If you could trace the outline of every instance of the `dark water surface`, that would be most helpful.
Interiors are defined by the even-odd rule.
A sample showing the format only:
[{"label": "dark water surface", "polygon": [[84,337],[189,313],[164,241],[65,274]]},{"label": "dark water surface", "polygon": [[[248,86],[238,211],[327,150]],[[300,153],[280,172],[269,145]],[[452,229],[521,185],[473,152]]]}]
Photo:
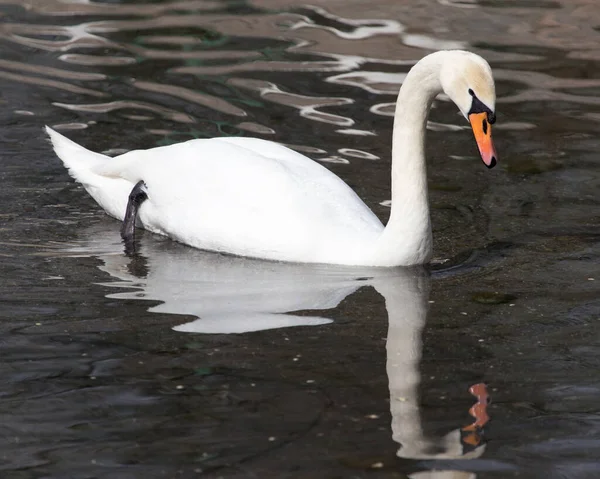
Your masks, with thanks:
[{"label": "dark water surface", "polygon": [[[152,478],[156,477],[291,478],[600,478],[600,157],[600,10],[596,0],[430,0],[312,1],[310,6],[289,0],[224,1],[0,0],[0,353],[0,476],[10,478]],[[468,48],[490,60],[498,85],[498,121],[494,131],[500,163],[489,172],[478,161],[471,133],[454,105],[440,97],[429,119],[428,158],[435,250],[432,274],[420,269],[367,270],[268,263],[200,252],[141,232],[142,254],[133,260],[122,255],[118,228],[68,176],[42,135],[46,123],[93,150],[114,152],[160,145],[196,137],[252,135],[292,145],[336,171],[385,221],[388,213],[392,105],[409,66],[427,53],[440,48]]]}]

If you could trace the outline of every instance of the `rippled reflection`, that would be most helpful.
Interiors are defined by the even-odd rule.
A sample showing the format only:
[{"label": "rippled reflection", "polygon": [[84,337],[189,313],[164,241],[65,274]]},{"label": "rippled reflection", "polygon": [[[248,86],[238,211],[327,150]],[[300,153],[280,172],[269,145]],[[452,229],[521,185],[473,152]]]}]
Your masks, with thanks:
[{"label": "rippled reflection", "polygon": [[[200,87],[188,88],[188,77],[242,77],[257,72],[335,72],[323,78],[325,82],[361,88],[375,95],[395,95],[408,67],[424,54],[413,51],[415,47],[425,52],[437,49],[475,47],[481,48],[480,53],[493,60],[495,51],[514,46],[515,42],[532,46],[570,48],[570,57],[597,59],[595,33],[599,19],[597,10],[584,0],[569,2],[549,2],[563,7],[544,9],[540,2],[534,2],[537,9],[528,11],[539,27],[533,30],[529,24],[514,24],[506,29],[506,35],[495,37],[496,45],[488,45],[487,32],[469,28],[470,42],[461,39],[461,22],[486,23],[478,17],[485,15],[474,0],[439,0],[446,16],[454,23],[456,31],[438,35],[407,30],[399,10],[397,18],[348,18],[320,6],[290,6],[284,10],[265,0],[244,6],[248,13],[233,15],[227,13],[220,2],[189,1],[134,3],[65,2],[58,0],[29,0],[26,8],[33,16],[67,19],[60,24],[4,22],[0,27],[0,38],[18,45],[43,51],[60,52],[58,59],[66,64],[100,68],[104,73],[81,73],[38,64],[4,60],[0,64],[0,77],[12,81],[22,81],[86,96],[113,96],[107,83],[111,68],[119,67],[119,77],[130,76],[136,88],[177,97],[228,115],[246,116],[246,109]],[[558,91],[564,88],[598,87],[597,79],[564,78],[546,73],[499,67],[494,70],[497,80],[522,84],[518,92],[500,96],[498,103],[548,100],[595,104],[595,99],[588,96]],[[283,85],[270,82],[268,88],[272,96],[282,98],[281,104],[298,108],[304,117],[325,122],[328,114],[305,115],[306,109],[347,104],[351,99],[340,96],[332,98],[287,92]],[[167,61],[165,72],[169,77],[152,82],[138,67],[149,61]],[[541,57],[514,52],[512,58],[530,61]],[[98,80],[98,91],[75,83]],[[375,101],[370,107],[372,113],[379,113],[385,103]],[[356,122],[355,117],[330,122],[348,126]],[[402,44],[390,49],[389,37],[399,37]],[[578,24],[578,28],[561,27],[566,18]],[[19,0],[2,0],[0,5],[23,5]],[[77,23],[83,15],[96,20]],[[466,8],[471,10],[469,20],[461,13]],[[172,121],[179,121],[186,116],[171,116]],[[265,86],[254,89],[264,96]],[[508,8],[521,6],[519,2],[513,2]],[[243,78],[231,78],[239,83]],[[273,47],[276,38],[280,44]]]},{"label": "rippled reflection", "polygon": [[[73,115],[71,120],[53,124],[57,127],[90,126],[105,114],[139,124],[147,132],[157,135],[159,145],[199,137],[252,134],[269,136],[284,133],[280,119],[295,116],[330,127],[329,133],[349,136],[339,142],[382,134],[371,126],[378,116],[392,117],[394,100],[409,68],[422,56],[436,49],[469,48],[490,60],[499,86],[498,99],[500,116],[504,106],[537,102],[597,106],[600,100],[592,92],[600,88],[600,79],[574,62],[572,69],[558,70],[544,56],[557,54],[571,59],[597,61],[599,12],[588,1],[558,2],[484,2],[473,0],[438,0],[435,5],[441,23],[434,28],[422,19],[431,17],[431,12],[383,1],[372,4],[378,8],[367,10],[367,5],[340,6],[310,5],[262,0],[230,4],[192,0],[114,3],[52,0],[0,0],[0,8],[26,8],[30,22],[19,22],[19,14],[0,24],[0,41],[37,53],[24,59],[0,59],[0,80],[52,90],[51,105]],[[323,163],[350,164],[356,157],[353,143],[345,147],[339,143],[323,154]],[[429,121],[428,129],[444,133],[461,132],[467,126],[459,115],[442,121]],[[497,129],[518,130],[538,128],[538,124],[530,119],[502,118]],[[524,16],[523,23],[504,20],[512,16]],[[371,140],[364,148],[373,150],[380,145]],[[573,115],[567,110],[558,114],[568,121]],[[442,95],[433,106],[448,102]],[[598,122],[597,116],[587,117],[590,122]],[[54,66],[47,66],[48,58],[54,59]],[[380,156],[360,148],[367,155]]]},{"label": "rippled reflection", "polygon": [[[430,284],[429,274],[422,268],[343,268],[325,265],[308,265],[261,261],[204,252],[145,235],[141,239],[141,254],[133,257],[123,255],[119,233],[92,228],[84,233],[84,241],[68,248],[66,254],[98,257],[104,263],[98,268],[118,280],[101,284],[105,286],[123,288],[129,291],[110,294],[108,298],[160,301],[158,305],[149,307],[150,312],[191,315],[199,319],[173,327],[177,331],[188,333],[230,334],[298,326],[321,326],[333,322],[327,318],[298,311],[326,311],[336,307],[348,296],[365,286],[373,287],[384,299],[388,315],[387,356],[387,374],[389,383],[392,438],[400,445],[397,456],[409,459],[473,459],[481,456],[485,450],[482,433],[488,421],[487,406],[489,400],[485,385],[477,384],[470,387],[475,403],[469,412],[473,417],[474,423],[453,430],[442,436],[431,436],[424,432],[419,394],[423,331],[426,325]],[[476,477],[469,473],[451,470],[433,470],[411,474],[411,478],[447,478]]]},{"label": "rippled reflection", "polygon": [[138,290],[110,294],[111,298],[161,301],[159,305],[150,307],[148,311],[195,316],[200,319],[174,327],[178,331],[198,333],[239,333],[284,327],[330,324],[331,320],[319,316],[290,314],[299,311],[333,309],[347,296],[369,282],[368,278],[373,271],[262,261],[210,253],[154,239],[146,235],[142,240],[142,254],[132,259],[122,254],[122,243],[117,231],[91,231],[85,235],[89,238],[80,246],[68,249],[68,254],[96,255],[105,263],[99,268],[120,281],[105,283],[107,286]]},{"label": "rippled reflection", "polygon": [[[401,445],[397,453],[399,457],[411,459],[473,459],[481,456],[486,449],[482,438],[483,428],[488,422],[487,410],[488,398],[485,385],[479,384],[471,386],[471,392],[477,399],[477,403],[469,410],[475,421],[471,425],[454,429],[443,436],[433,436],[425,434],[422,420],[419,387],[421,382],[420,367],[422,352],[422,333],[426,325],[429,293],[429,279],[427,275],[417,275],[412,273],[389,278],[375,277],[370,283],[385,299],[389,324],[386,344],[387,354],[387,372],[389,383],[393,439]],[[469,473],[451,470],[437,470],[411,474],[410,478],[429,478],[433,479],[475,477]]]}]

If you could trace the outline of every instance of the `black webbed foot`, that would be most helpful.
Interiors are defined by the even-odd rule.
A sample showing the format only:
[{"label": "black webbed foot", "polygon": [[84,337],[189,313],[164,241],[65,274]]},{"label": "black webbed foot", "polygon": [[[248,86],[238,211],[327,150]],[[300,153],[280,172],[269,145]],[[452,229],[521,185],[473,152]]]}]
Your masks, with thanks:
[{"label": "black webbed foot", "polygon": [[135,225],[139,208],[144,201],[148,198],[146,185],[143,181],[139,181],[133,188],[129,196],[128,202],[125,215],[121,229],[121,236],[125,246],[125,254],[129,256],[135,254],[136,250],[135,239]]}]

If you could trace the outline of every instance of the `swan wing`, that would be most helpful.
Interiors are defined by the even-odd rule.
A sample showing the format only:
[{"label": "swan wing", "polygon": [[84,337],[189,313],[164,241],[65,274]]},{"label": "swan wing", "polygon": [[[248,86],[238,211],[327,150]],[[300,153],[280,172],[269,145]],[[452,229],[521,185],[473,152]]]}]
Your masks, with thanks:
[{"label": "swan wing", "polygon": [[354,254],[381,233],[384,226],[348,185],[320,164],[284,146],[263,140],[244,138],[195,140],[168,146],[130,152],[94,167],[94,172],[106,178],[120,178],[132,185],[143,179],[148,189],[148,200],[140,208],[140,218],[145,228],[199,248],[226,252],[239,255],[291,261],[331,262],[331,258]]}]

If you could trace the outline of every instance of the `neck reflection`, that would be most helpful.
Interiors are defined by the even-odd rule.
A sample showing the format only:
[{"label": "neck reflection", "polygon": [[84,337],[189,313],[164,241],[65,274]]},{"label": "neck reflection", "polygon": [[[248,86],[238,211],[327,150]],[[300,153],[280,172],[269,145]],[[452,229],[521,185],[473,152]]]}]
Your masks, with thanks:
[{"label": "neck reflection", "polygon": [[[408,277],[403,281],[374,281],[373,285],[385,299],[388,313],[387,359],[386,368],[389,382],[392,437],[401,446],[396,454],[402,458],[428,460],[471,459],[478,458],[484,453],[483,428],[489,420],[487,413],[488,396],[486,386],[482,383],[471,386],[470,391],[474,398],[475,403],[468,412],[473,418],[472,424],[454,429],[442,436],[425,435],[422,419],[422,409],[419,396],[419,387],[421,382],[420,365],[422,353],[422,334],[427,318],[429,291],[429,277]],[[443,479],[476,478],[475,474],[466,471],[446,470],[431,470],[414,473],[409,476],[413,479]]]}]

